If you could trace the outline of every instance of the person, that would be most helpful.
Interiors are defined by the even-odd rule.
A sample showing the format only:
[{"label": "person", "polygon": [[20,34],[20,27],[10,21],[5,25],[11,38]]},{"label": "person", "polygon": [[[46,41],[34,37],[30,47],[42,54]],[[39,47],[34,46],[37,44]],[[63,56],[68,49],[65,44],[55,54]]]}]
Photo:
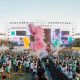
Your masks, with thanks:
[{"label": "person", "polygon": [[11,79],[10,78],[10,68],[9,64],[7,64],[6,69],[5,69],[7,74],[7,78]]},{"label": "person", "polygon": [[61,71],[62,65],[61,64],[63,63],[59,62],[57,66],[57,68],[60,72]]},{"label": "person", "polygon": [[9,64],[9,68],[11,69],[11,60],[10,58],[7,60],[7,64]]},{"label": "person", "polygon": [[77,70],[76,60],[73,60],[72,65],[72,66],[73,78],[77,77],[76,76],[76,68]]},{"label": "person", "polygon": [[12,63],[14,71],[16,71],[16,58],[13,58],[13,63],[12,61],[13,65]]},{"label": "person", "polygon": [[0,73],[4,72],[3,71],[3,67],[1,63],[0,65]]},{"label": "person", "polygon": [[3,69],[5,70],[7,64],[5,60],[3,63]]},{"label": "person", "polygon": [[33,70],[34,62],[32,61],[31,60],[30,67],[31,73]]},{"label": "person", "polygon": [[2,64],[4,62],[6,62],[6,56],[4,55],[3,54],[1,60]]},{"label": "person", "polygon": [[49,60],[47,58],[46,63],[46,68],[48,68],[49,64]]},{"label": "person", "polygon": [[22,66],[22,63],[23,62],[19,61],[18,66],[18,71],[21,75]]},{"label": "person", "polygon": [[61,69],[62,73],[66,74],[64,73],[67,71],[67,67],[65,63],[64,62]]},{"label": "person", "polygon": [[72,63],[72,70],[74,74],[76,71],[76,66],[77,68],[76,61],[75,59]]},{"label": "person", "polygon": [[79,74],[76,74],[76,78],[74,79],[79,80],[80,80],[79,76],[77,75]]},{"label": "person", "polygon": [[7,77],[5,71],[7,64],[5,60],[2,65],[3,67],[2,78],[2,80],[6,80]]},{"label": "person", "polygon": [[77,65],[76,63],[77,66],[76,71],[79,75],[80,73],[80,63],[77,59]]},{"label": "person", "polygon": [[69,70],[67,74],[68,74],[68,76],[69,80],[73,80],[73,74],[71,70]]},{"label": "person", "polygon": [[0,64],[0,73],[3,78],[3,70],[4,72],[2,64]]},{"label": "person", "polygon": [[33,80],[35,80],[37,79],[37,65],[38,64],[34,63],[33,68],[33,76],[32,74]]},{"label": "person", "polygon": [[33,80],[33,71],[34,63],[35,62],[31,61],[30,66],[30,70],[32,78],[32,80]]},{"label": "person", "polygon": [[18,72],[18,64],[19,62],[17,58],[16,63],[16,72]]},{"label": "person", "polygon": [[0,52],[0,63],[2,63],[1,58],[2,58],[2,54]]},{"label": "person", "polygon": [[38,80],[49,80],[44,76],[46,75],[42,75],[40,79],[39,77]]},{"label": "person", "polygon": [[44,74],[45,71],[43,70],[45,69],[40,66],[38,66],[37,74],[40,79]]},{"label": "person", "polygon": [[26,67],[26,72],[30,72],[29,71],[30,64],[29,66],[30,62],[28,60],[26,61],[25,59],[23,66],[24,64],[25,69]]},{"label": "person", "polygon": [[4,71],[2,75],[2,80],[6,80],[7,77],[6,76],[4,73]]}]

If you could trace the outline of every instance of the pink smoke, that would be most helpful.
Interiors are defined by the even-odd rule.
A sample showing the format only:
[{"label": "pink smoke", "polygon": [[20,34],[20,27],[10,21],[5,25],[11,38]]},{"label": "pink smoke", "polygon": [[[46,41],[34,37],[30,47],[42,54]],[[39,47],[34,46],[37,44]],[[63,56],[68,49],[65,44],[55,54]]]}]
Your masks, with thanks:
[{"label": "pink smoke", "polygon": [[45,51],[46,47],[46,43],[44,41],[44,31],[42,27],[38,25],[31,24],[27,25],[29,26],[29,29],[31,34],[34,38],[35,39],[33,43],[31,40],[31,43],[30,48],[34,51],[36,52],[42,49],[44,49]]}]

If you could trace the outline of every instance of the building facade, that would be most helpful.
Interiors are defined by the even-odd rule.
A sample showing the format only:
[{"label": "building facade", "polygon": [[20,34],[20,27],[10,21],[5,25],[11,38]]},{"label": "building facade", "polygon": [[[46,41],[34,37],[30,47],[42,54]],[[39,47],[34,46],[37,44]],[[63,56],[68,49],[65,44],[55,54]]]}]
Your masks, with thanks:
[{"label": "building facade", "polygon": [[68,37],[74,35],[76,32],[75,25],[73,23],[69,22],[11,22],[9,23],[8,23],[7,27],[7,31],[8,39],[11,40],[15,41],[19,41],[24,37],[26,36],[30,38],[30,34],[28,26],[29,23],[33,23],[39,25],[41,25],[44,29],[45,33],[46,37],[45,35],[46,40],[53,43],[55,40],[59,38],[60,40],[60,44],[65,44],[66,43],[67,45],[68,41]]}]

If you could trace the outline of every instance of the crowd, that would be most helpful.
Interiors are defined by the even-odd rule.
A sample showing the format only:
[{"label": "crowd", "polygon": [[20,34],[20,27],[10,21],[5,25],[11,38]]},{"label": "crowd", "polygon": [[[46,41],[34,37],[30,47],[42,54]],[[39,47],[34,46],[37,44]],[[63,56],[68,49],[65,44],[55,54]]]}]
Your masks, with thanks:
[{"label": "crowd", "polygon": [[[12,55],[11,52],[7,53],[5,51],[5,54],[0,54],[0,72],[2,76],[2,80],[11,79],[11,73],[15,72],[16,73],[20,75],[20,74],[25,73],[25,74],[30,73],[31,77],[31,80],[49,80],[46,78],[45,71],[45,70],[43,66],[42,67],[42,63],[41,61],[43,60],[41,60],[37,57],[30,55],[31,52],[28,50],[25,54],[25,52],[21,54]],[[46,57],[45,65],[47,69],[48,68],[50,72],[50,76],[52,77],[52,80],[54,80],[55,77],[56,79],[57,80],[65,80],[63,79],[68,80],[79,80],[80,68],[80,59],[69,58],[68,55],[66,58],[64,57],[59,56],[55,58],[53,55],[49,55],[47,59]],[[47,50],[50,54],[51,49],[48,48]],[[49,45],[48,47],[50,47]]]},{"label": "crowd", "polygon": [[15,73],[19,74],[19,75],[23,73],[28,74],[28,72],[31,76],[31,80],[47,80],[45,76],[45,72],[43,67],[42,66],[40,60],[36,57],[32,57],[34,56],[29,55],[29,53],[22,53],[22,54],[15,56],[14,56],[10,54],[1,54],[0,57],[0,72],[2,76],[2,80],[6,80],[7,79],[11,80],[11,73],[15,72]]},{"label": "crowd", "polygon": [[63,73],[71,80],[76,79],[74,78],[78,78],[78,74],[80,74],[80,61],[79,61],[75,59],[67,58],[62,59],[57,60],[57,62],[56,62],[58,70],[59,70]]},{"label": "crowd", "polygon": [[[61,72],[59,73],[64,73],[62,74],[66,75],[66,77],[70,80],[79,80],[80,78],[80,60],[78,59],[71,58],[67,57],[66,58],[62,57],[61,57],[57,56],[59,57],[54,58],[56,57],[51,58],[51,60],[55,66],[55,68],[59,71]],[[46,60],[46,64],[48,64],[48,62],[50,61]],[[49,66],[51,64],[50,62]],[[56,73],[55,72],[55,74],[56,74]]]},{"label": "crowd", "polygon": [[80,80],[80,62],[75,60],[76,59],[71,60],[73,59],[63,59],[63,60],[58,58],[58,56],[56,59],[48,57],[49,58],[47,58],[42,61],[44,61],[46,65],[46,69],[47,67],[49,71],[52,78],[52,80],[56,79],[57,80]]}]

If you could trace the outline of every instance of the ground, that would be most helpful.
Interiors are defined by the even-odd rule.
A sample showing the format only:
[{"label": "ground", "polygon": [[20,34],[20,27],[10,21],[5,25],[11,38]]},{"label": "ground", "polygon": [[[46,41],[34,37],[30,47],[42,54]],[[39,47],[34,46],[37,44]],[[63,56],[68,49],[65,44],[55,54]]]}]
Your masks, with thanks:
[{"label": "ground", "polygon": [[[15,73],[17,72],[12,72],[11,75],[11,79],[9,80],[31,80],[31,76],[30,73],[24,73],[22,72],[21,74]],[[2,80],[1,77],[1,73],[0,76],[0,80]],[[7,78],[7,80],[8,80],[8,79]]]},{"label": "ground", "polygon": [[24,74],[13,74],[12,76],[12,80],[31,80],[31,78],[30,74],[26,74],[22,73]]}]

